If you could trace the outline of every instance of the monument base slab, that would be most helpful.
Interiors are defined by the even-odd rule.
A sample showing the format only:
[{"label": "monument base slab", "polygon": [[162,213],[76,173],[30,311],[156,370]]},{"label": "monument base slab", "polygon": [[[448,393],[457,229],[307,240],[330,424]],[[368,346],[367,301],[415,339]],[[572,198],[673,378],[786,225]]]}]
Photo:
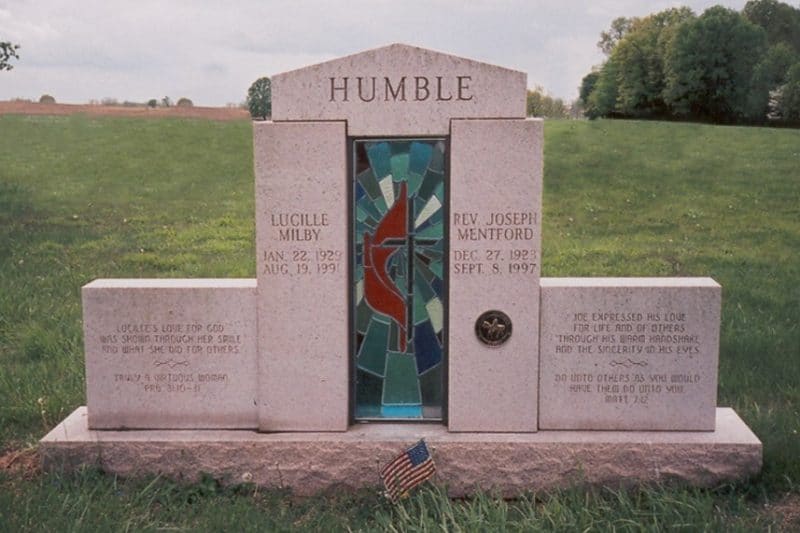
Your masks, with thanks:
[{"label": "monument base slab", "polygon": [[128,477],[159,474],[178,480],[194,481],[204,472],[227,484],[252,482],[265,487],[290,488],[295,495],[309,495],[334,489],[380,486],[379,469],[420,438],[426,438],[437,466],[437,482],[446,484],[451,497],[466,496],[478,489],[491,490],[506,498],[529,491],[590,484],[617,487],[644,484],[681,484],[705,486],[746,478],[760,471],[762,460],[762,443],[731,408],[717,408],[714,432],[594,431],[541,431],[537,433],[449,433],[444,426],[428,424],[358,424],[343,433],[260,433],[248,430],[157,430],[97,431],[88,429],[86,407],[79,407],[39,442],[43,468],[52,471],[69,471],[84,465],[95,465],[108,472]]}]

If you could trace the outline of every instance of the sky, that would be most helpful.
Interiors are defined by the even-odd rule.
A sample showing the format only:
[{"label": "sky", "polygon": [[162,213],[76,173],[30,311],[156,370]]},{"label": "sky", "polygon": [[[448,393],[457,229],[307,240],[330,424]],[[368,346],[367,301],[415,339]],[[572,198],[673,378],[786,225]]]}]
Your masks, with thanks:
[{"label": "sky", "polygon": [[548,94],[570,101],[576,98],[581,78],[604,59],[596,45],[600,34],[618,16],[641,16],[684,4],[698,13],[717,3],[740,11],[747,0],[650,0],[543,1],[539,0],[230,0],[226,2],[207,0],[138,0],[134,2],[110,0],[0,0],[0,40],[20,44],[19,57],[11,71],[0,71],[0,100],[23,98],[37,100],[43,94],[50,94],[63,103],[81,103],[108,98],[141,102],[152,99],[189,97],[195,105],[218,106],[243,102],[248,88],[255,79],[399,41],[527,72],[529,87],[542,86]]}]

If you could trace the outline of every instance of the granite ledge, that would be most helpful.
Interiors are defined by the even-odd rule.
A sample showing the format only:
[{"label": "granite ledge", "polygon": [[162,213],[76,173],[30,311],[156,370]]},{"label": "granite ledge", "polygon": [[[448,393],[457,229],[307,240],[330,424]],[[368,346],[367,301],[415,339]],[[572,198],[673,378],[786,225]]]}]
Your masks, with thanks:
[{"label": "granite ledge", "polygon": [[81,406],[40,441],[40,454],[45,470],[67,471],[88,463],[122,476],[160,474],[176,479],[194,480],[204,471],[229,484],[249,480],[265,487],[290,487],[296,495],[309,495],[333,489],[379,486],[378,469],[404,448],[424,436],[437,462],[437,482],[446,484],[451,497],[465,496],[480,487],[510,498],[526,491],[556,488],[577,484],[598,484],[615,487],[655,483],[708,486],[753,476],[762,468],[762,443],[731,408],[718,408],[715,432],[685,432],[543,431],[536,433],[449,433],[444,426],[425,424],[359,424],[342,433],[260,433],[248,430],[156,430],[96,431],[88,429],[86,408]]}]

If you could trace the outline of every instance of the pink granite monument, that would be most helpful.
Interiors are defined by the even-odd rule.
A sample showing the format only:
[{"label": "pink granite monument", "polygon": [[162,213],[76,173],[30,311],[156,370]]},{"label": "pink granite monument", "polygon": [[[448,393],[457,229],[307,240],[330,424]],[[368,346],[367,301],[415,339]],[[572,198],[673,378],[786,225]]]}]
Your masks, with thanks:
[{"label": "pink granite monument", "polygon": [[96,280],[83,288],[88,401],[40,441],[44,467],[70,468],[90,462],[122,475],[156,472],[188,480],[207,472],[228,483],[249,479],[266,486],[288,486],[300,495],[332,488],[378,485],[378,467],[424,436],[438,465],[438,477],[456,497],[483,487],[510,497],[523,491],[585,483],[619,486],[637,483],[670,482],[710,485],[755,474],[761,467],[761,444],[733,410],[716,407],[721,287],[709,278],[540,279],[542,206],[543,121],[525,117],[527,76],[521,72],[398,43],[272,76],[273,121],[254,123],[257,277],[253,280]]}]

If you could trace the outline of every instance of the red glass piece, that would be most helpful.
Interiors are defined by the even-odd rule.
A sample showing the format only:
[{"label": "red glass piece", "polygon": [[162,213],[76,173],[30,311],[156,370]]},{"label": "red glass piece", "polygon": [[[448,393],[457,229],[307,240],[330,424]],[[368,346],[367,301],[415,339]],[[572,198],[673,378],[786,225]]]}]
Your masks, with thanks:
[{"label": "red glass piece", "polygon": [[[407,338],[406,326],[407,318],[407,309],[406,302],[401,292],[388,275],[388,264],[391,257],[405,242],[407,235],[407,221],[408,203],[406,183],[401,182],[399,197],[380,222],[373,236],[368,233],[364,233],[364,297],[372,309],[390,317],[398,324],[399,330],[400,351],[405,353]],[[388,244],[389,239],[395,242]]]}]

